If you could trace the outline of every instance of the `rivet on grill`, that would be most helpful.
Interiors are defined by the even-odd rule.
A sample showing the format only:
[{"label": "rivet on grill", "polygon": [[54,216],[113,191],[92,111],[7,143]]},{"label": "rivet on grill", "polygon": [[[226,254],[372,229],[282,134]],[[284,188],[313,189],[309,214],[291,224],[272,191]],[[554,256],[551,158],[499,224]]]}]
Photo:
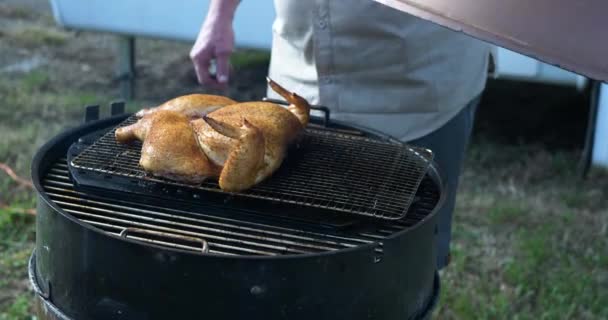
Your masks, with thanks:
[{"label": "rivet on grill", "polygon": [[262,286],[254,285],[250,290],[251,294],[256,295],[260,295],[264,293],[265,291],[265,290]]},{"label": "rivet on grill", "polygon": [[154,257],[157,260],[164,263],[165,261],[166,263],[167,259],[166,255],[161,252],[159,252],[155,254]]}]

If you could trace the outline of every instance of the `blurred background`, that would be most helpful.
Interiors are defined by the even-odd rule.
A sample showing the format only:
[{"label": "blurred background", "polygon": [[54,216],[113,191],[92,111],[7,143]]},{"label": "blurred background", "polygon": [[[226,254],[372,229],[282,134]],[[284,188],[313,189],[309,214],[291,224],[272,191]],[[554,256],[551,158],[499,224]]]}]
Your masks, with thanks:
[{"label": "blurred background", "polygon": [[[600,166],[587,167],[585,146],[592,108],[592,85],[586,79],[504,51],[495,51],[495,62],[476,120],[473,140],[468,153],[458,197],[454,223],[452,264],[442,272],[442,296],[436,317],[440,319],[604,319],[608,318],[608,171]],[[178,95],[196,92],[214,92],[198,86],[188,54],[192,41],[206,12],[206,2],[175,4],[187,15],[165,20],[148,18],[168,10],[159,2],[125,1],[119,2],[95,1],[0,0],[0,319],[33,319],[32,294],[27,277],[27,262],[35,241],[35,200],[30,181],[30,163],[35,151],[55,134],[82,122],[84,106],[94,104],[105,105],[126,98],[129,111],[157,104]],[[233,74],[227,94],[237,100],[261,99],[264,95],[269,56],[264,47],[269,40],[273,5],[250,2],[237,12],[237,45],[243,45],[232,57]]]}]

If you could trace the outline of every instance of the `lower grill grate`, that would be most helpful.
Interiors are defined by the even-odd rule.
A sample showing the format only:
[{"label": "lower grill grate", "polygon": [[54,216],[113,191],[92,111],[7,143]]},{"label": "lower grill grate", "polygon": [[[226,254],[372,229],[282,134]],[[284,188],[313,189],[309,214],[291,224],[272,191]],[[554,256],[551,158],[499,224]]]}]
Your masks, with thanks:
[{"label": "lower grill grate", "polygon": [[[430,151],[393,142],[381,141],[325,129],[308,127],[297,147],[292,149],[279,170],[271,177],[248,191],[230,194],[231,196],[326,209],[336,212],[353,214],[392,220],[403,218],[412,202],[417,189],[429,166],[432,158]],[[219,189],[216,179],[208,180],[197,186],[188,185],[152,176],[145,173],[139,165],[141,143],[137,142],[131,145],[120,144],[115,141],[114,130],[110,130],[78,155],[69,164],[76,170],[102,174],[103,178],[80,183],[99,183],[93,187],[106,188],[111,180],[122,179],[120,183],[131,184],[130,190],[138,190],[145,193],[151,188],[138,189],[138,185],[145,183],[167,184],[184,188],[192,192],[201,192],[224,193]],[[118,126],[123,126],[137,122],[133,115]]]},{"label": "lower grill grate", "polygon": [[135,228],[150,232],[131,232],[126,237],[166,247],[201,252],[200,238],[208,243],[210,253],[229,255],[277,255],[315,253],[338,250],[377,242],[376,252],[382,254],[382,240],[419,222],[431,212],[437,201],[438,193],[431,181],[423,180],[418,192],[418,200],[413,203],[406,218],[396,221],[372,223],[368,220],[360,225],[344,230],[330,230],[320,227],[316,229],[287,227],[279,222],[268,223],[244,219],[241,211],[234,209],[201,206],[200,210],[192,211],[182,210],[165,205],[159,206],[86,194],[75,190],[66,165],[66,159],[59,159],[44,176],[42,185],[49,198],[66,212],[83,222],[96,227],[110,234],[119,235],[126,229]]}]

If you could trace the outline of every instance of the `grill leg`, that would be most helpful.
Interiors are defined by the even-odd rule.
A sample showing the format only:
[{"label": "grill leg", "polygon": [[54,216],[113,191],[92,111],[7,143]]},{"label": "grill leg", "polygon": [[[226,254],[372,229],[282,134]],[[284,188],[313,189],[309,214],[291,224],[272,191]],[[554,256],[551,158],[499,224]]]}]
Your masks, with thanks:
[{"label": "grill leg", "polygon": [[132,36],[118,36],[118,79],[120,83],[121,97],[125,100],[131,100],[134,96],[135,70],[135,38]]},{"label": "grill leg", "polygon": [[601,102],[600,95],[602,84],[596,81],[591,81],[591,94],[589,114],[586,134],[584,146],[579,164],[579,173],[582,178],[586,178],[593,160],[592,160],[594,153],[594,146],[596,143],[596,130],[598,122],[597,117],[598,109]]}]

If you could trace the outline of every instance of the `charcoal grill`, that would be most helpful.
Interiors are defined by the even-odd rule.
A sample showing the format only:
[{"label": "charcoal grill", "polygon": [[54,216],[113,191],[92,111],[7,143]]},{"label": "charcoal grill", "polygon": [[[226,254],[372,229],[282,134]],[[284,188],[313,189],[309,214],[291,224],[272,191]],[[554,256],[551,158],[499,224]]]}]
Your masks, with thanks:
[{"label": "charcoal grill", "polygon": [[[107,187],[122,185],[120,179],[105,185],[94,185],[93,180],[103,180],[107,172],[81,174],[92,181],[76,182],[72,160],[118,125],[132,120],[132,115],[121,114],[122,104],[114,104],[112,117],[98,120],[98,107],[88,108],[88,122],[54,137],[38,151],[33,161],[32,176],[38,195],[36,248],[30,261],[30,276],[43,319],[187,319],[204,317],[214,319],[342,319],[422,319],[428,317],[437,299],[439,290],[435,253],[436,213],[442,204],[444,189],[437,166],[428,158],[405,214],[389,218],[355,213],[335,209],[286,201],[256,201],[254,207],[245,195],[239,202],[234,194],[219,200],[207,195],[220,193],[210,190],[199,197],[192,197],[200,191],[187,186],[162,183],[165,195],[154,196],[156,189],[129,191]],[[395,148],[395,140],[373,131],[333,121],[324,126],[322,119],[313,117],[309,130],[313,139],[317,135],[342,135],[355,140]],[[333,190],[324,190],[323,196],[331,195]],[[116,174],[104,180],[115,180]]]}]

